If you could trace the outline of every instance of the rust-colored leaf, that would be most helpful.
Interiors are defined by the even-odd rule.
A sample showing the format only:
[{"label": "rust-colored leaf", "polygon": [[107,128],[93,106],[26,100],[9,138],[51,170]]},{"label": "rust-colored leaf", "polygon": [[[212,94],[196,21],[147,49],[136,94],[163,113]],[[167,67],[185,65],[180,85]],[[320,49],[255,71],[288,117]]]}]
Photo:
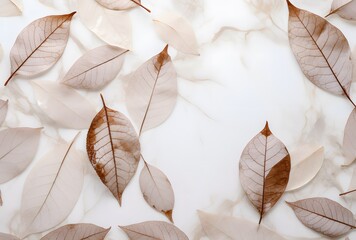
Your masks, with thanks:
[{"label": "rust-colored leaf", "polygon": [[294,202],[286,202],[293,210],[299,220],[307,227],[315,231],[330,237],[335,238],[340,236],[346,233],[355,227],[356,222],[353,216],[352,212],[342,206],[338,203],[329,199],[325,198],[308,198],[310,199],[305,199]]},{"label": "rust-colored leaf", "polygon": [[241,184],[249,199],[260,213],[260,223],[265,213],[271,209],[281,197],[285,190],[288,183],[291,163],[290,162],[290,156],[286,148],[282,142],[273,135],[268,126],[267,122],[265,128],[248,143],[243,152],[240,161],[239,167]]},{"label": "rust-colored leaf", "polygon": [[121,205],[122,195],[126,187],[135,173],[137,169],[140,156],[140,145],[138,137],[130,121],[121,113],[106,107],[103,97],[102,96],[103,107],[99,113],[94,118],[89,129],[87,137],[87,152],[91,163],[101,180],[109,189]]},{"label": "rust-colored leaf", "polygon": [[21,31],[16,40],[10,52],[11,70],[11,75],[5,83],[5,87],[11,79],[16,75],[32,76],[40,73],[48,69],[56,63],[62,55],[66,46],[68,40],[71,20],[75,12],[64,15],[56,15],[48,16],[35,20]]}]

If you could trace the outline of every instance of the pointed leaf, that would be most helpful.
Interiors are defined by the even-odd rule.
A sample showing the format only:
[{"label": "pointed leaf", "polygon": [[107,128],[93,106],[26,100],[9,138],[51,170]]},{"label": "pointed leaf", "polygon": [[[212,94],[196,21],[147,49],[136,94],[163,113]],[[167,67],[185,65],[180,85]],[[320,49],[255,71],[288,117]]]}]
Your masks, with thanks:
[{"label": "pointed leaf", "polygon": [[343,151],[345,158],[345,165],[349,165],[355,161],[356,157],[356,138],[355,140],[356,132],[356,107],[351,113],[346,124],[344,132],[343,145]]},{"label": "pointed leaf", "polygon": [[149,240],[153,239],[158,240],[188,240],[188,237],[179,229],[175,226],[171,224],[165,222],[159,221],[149,221],[136,224],[125,226],[119,226],[128,235],[131,240]]},{"label": "pointed leaf", "polygon": [[62,55],[67,44],[69,33],[71,20],[75,12],[65,15],[58,15],[48,16],[36,20],[23,29],[16,39],[15,43],[10,52],[11,70],[11,74],[5,84],[5,85],[16,75],[32,76],[48,69],[56,63]]},{"label": "pointed leaf", "polygon": [[170,58],[168,54],[168,45],[163,51],[146,62],[133,73],[129,76],[127,89],[126,90],[126,101],[128,110],[130,115],[137,126],[140,126],[140,132],[154,128],[163,123],[171,114],[177,102],[177,75]]},{"label": "pointed leaf", "polygon": [[139,179],[141,191],[147,203],[158,211],[166,215],[171,222],[173,222],[172,215],[173,210],[174,206],[174,193],[170,182],[166,176],[162,171],[155,167],[150,165],[145,162],[145,165],[140,175],[140,179]]},{"label": "pointed leaf", "polygon": [[325,198],[308,198],[310,199],[305,199],[294,202],[287,202],[290,207],[294,210],[294,212],[300,221],[307,227],[311,229],[327,236],[335,238],[346,233],[355,227],[356,222],[353,216],[352,212],[342,206],[338,203],[329,199]]},{"label": "pointed leaf", "polygon": [[212,240],[218,239],[225,240],[223,239],[236,240],[249,240],[253,239],[255,240],[259,239],[268,240],[284,240],[284,238],[276,233],[263,226],[258,226],[258,229],[255,222],[253,223],[244,219],[221,215],[217,215],[209,214],[204,212],[198,211],[199,218],[204,232],[208,238]]},{"label": "pointed leaf", "polygon": [[142,3],[141,2],[140,0],[134,0],[136,1],[130,0],[118,0],[120,1],[114,0],[97,0],[95,1],[106,8],[113,10],[125,10],[139,6],[138,4]]},{"label": "pointed leaf", "polygon": [[341,17],[348,20],[356,20],[356,1],[354,0],[334,0],[331,7],[331,11],[330,11],[329,15],[335,13],[337,14]]},{"label": "pointed leaf", "polygon": [[105,45],[91,50],[85,54],[79,59],[77,60],[67,73],[61,82],[67,85],[75,88],[88,89],[94,90],[101,88],[114,79],[120,71],[123,64],[124,54],[129,51],[108,45]]},{"label": "pointed leaf", "polygon": [[154,21],[156,31],[162,40],[173,47],[182,52],[188,54],[199,55],[198,46],[195,34],[193,29],[189,22],[182,16],[176,14],[171,12],[165,12],[156,16],[153,21]]},{"label": "pointed leaf", "polygon": [[20,239],[16,237],[9,234],[1,233],[0,234],[0,239],[3,240],[20,240]]},{"label": "pointed leaf", "polygon": [[2,125],[6,118],[7,113],[8,109],[8,100],[6,101],[0,100],[0,125]]},{"label": "pointed leaf", "polygon": [[1,17],[14,16],[18,16],[22,14],[23,8],[22,0],[0,0],[0,15]]},{"label": "pointed leaf", "polygon": [[239,167],[241,184],[248,198],[260,213],[260,223],[265,213],[273,207],[285,191],[288,182],[290,170],[290,156],[286,148],[282,142],[273,135],[268,126],[267,122],[265,128],[248,143],[243,152],[240,161]]},{"label": "pointed leaf", "polygon": [[92,224],[88,224],[82,223],[80,224],[72,224],[66,225],[55,230],[42,237],[41,240],[80,240],[104,240],[105,237],[110,230],[110,227],[109,229],[105,229]]},{"label": "pointed leaf", "polygon": [[286,191],[289,191],[297,189],[305,185],[313,179],[317,174],[321,168],[323,164],[324,160],[324,148],[320,146],[303,145],[305,146],[299,146],[296,150],[291,152],[291,171],[289,181],[287,186]]},{"label": "pointed leaf", "polygon": [[24,171],[31,162],[36,154],[40,138],[41,130],[40,128],[12,128],[0,131],[0,184],[8,181],[12,179],[17,176]]},{"label": "pointed leaf", "polygon": [[83,165],[84,159],[83,155],[73,148],[74,139],[71,144],[57,144],[55,148],[48,152],[32,170],[27,178],[25,182],[22,198],[22,202],[20,211],[21,221],[21,232],[20,236],[26,236],[33,233],[42,232],[54,227],[63,221],[70,214],[78,199],[82,188],[84,177],[84,169]]},{"label": "pointed leaf", "polygon": [[91,163],[101,180],[109,189],[121,205],[122,195],[126,187],[135,173],[137,169],[140,157],[140,145],[138,137],[130,121],[121,113],[106,107],[103,97],[102,96],[103,107],[93,120],[89,129],[87,137],[87,152]]},{"label": "pointed leaf", "polygon": [[32,85],[34,89],[38,104],[45,114],[51,119],[55,122],[62,127],[78,129],[84,129],[88,128],[92,119],[95,114],[95,110],[91,104],[83,97],[73,89],[65,85],[46,81],[33,81]]},{"label": "pointed leaf", "polygon": [[289,41],[294,54],[303,72],[308,79],[317,86],[324,90],[334,94],[349,96],[350,89],[352,78],[351,50],[347,40],[341,31],[327,21],[323,18],[304,10],[299,9],[294,6],[288,1],[289,13]]}]

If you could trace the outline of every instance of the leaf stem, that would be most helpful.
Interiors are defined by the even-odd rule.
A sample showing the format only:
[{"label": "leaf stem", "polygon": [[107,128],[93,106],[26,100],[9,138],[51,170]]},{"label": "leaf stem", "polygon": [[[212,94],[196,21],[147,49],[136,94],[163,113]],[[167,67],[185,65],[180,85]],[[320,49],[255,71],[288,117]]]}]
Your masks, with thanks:
[{"label": "leaf stem", "polygon": [[339,196],[343,196],[351,193],[356,192],[356,189],[352,190],[339,194]]},{"label": "leaf stem", "polygon": [[151,13],[151,10],[147,8],[140,3],[134,0],[130,0],[148,12]]}]

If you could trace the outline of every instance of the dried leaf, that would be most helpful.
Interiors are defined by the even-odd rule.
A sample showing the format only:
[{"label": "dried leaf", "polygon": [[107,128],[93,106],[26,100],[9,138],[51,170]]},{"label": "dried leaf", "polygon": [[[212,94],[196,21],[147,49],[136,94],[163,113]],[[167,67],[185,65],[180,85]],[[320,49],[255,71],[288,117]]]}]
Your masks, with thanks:
[{"label": "dried leaf", "polygon": [[341,17],[348,20],[356,20],[356,1],[354,0],[334,0],[332,4],[330,13],[326,16],[328,16],[335,13],[339,15]]},{"label": "dried leaf", "polygon": [[51,119],[58,124],[63,127],[78,129],[84,129],[88,128],[92,119],[95,114],[95,110],[91,104],[83,97],[73,89],[65,85],[52,82],[44,81],[33,81],[32,85],[34,89],[38,104],[45,114]]},{"label": "dried leaf", "polygon": [[177,75],[168,52],[168,45],[160,54],[153,57],[142,65],[132,74],[129,77],[126,93],[126,101],[129,114],[133,120],[140,129],[139,134],[143,131],[151,129],[163,123],[171,114],[177,102]]},{"label": "dried leaf", "polygon": [[273,207],[285,191],[288,182],[290,170],[290,156],[286,148],[282,142],[273,135],[268,126],[267,122],[265,128],[248,143],[243,152],[241,157],[239,167],[241,184],[248,198],[260,213],[260,223],[265,213]]},{"label": "dried leaf", "polygon": [[320,146],[303,145],[305,146],[299,146],[294,152],[292,151],[290,155],[292,160],[291,165],[291,171],[289,181],[287,186],[286,191],[289,191],[297,189],[305,185],[313,179],[317,174],[321,168],[323,164],[324,160],[324,148]]},{"label": "dried leaf", "polygon": [[0,16],[2,17],[13,16],[17,16],[22,15],[23,7],[22,0],[0,0]]},{"label": "dried leaf", "polygon": [[139,179],[141,191],[147,203],[158,211],[166,215],[169,220],[173,223],[172,214],[174,206],[174,193],[170,182],[166,176],[162,171],[155,167],[150,165],[145,162],[145,165],[140,175],[140,179]]},{"label": "dried leaf", "polygon": [[356,191],[356,169],[354,169],[350,183],[349,187],[347,191],[348,192],[345,192],[338,195],[343,196],[351,193],[355,193]]},{"label": "dried leaf", "polygon": [[69,33],[71,20],[75,12],[64,15],[57,15],[47,16],[36,20],[23,29],[16,39],[15,43],[10,52],[11,70],[11,74],[4,86],[6,86],[11,79],[16,75],[32,76],[40,73],[52,67],[59,59],[62,55],[67,44]]},{"label": "dried leaf", "polygon": [[0,100],[0,125],[2,125],[6,118],[7,113],[8,109],[8,100],[6,101]]},{"label": "dried leaf", "polygon": [[120,47],[126,49],[130,49],[132,44],[131,20],[128,14],[124,12],[118,11],[114,11],[106,9],[99,4],[94,0],[76,0],[78,12],[80,19],[87,28],[88,28],[101,39],[110,45]]},{"label": "dried leaf", "polygon": [[315,231],[330,237],[337,237],[346,233],[355,227],[356,222],[353,216],[352,212],[342,206],[338,203],[329,199],[325,198],[308,198],[310,199],[305,199],[294,202],[286,202],[294,211],[299,220],[307,227]]},{"label": "dried leaf", "polygon": [[0,239],[3,240],[20,240],[20,239],[12,235],[3,233],[0,233]]},{"label": "dried leaf", "polygon": [[12,129],[7,129],[0,132],[0,184],[1,184],[10,180],[17,176],[24,171],[31,162],[36,154],[40,138],[41,128],[10,128]]},{"label": "dried leaf", "polygon": [[171,224],[165,222],[159,221],[149,221],[136,224],[125,226],[119,226],[129,237],[132,240],[148,240],[152,239],[159,240],[189,240],[185,233],[183,232],[175,226]]},{"label": "dried leaf", "polygon": [[72,224],[66,225],[55,230],[42,237],[41,240],[80,240],[104,240],[105,237],[110,230],[110,228],[106,229],[97,226],[92,224],[88,224],[82,223],[80,224]]},{"label": "dried leaf", "polygon": [[[2,193],[0,189],[0,206],[3,206]],[[1,237],[1,232],[0,235]]]},{"label": "dried leaf", "polygon": [[225,240],[223,239],[236,240],[256,240],[260,239],[267,240],[284,240],[284,238],[276,233],[263,226],[256,226],[256,224],[251,222],[244,219],[221,215],[216,215],[210,214],[200,211],[198,211],[199,218],[204,232],[208,238],[212,240],[218,239]]},{"label": "dried leaf", "polygon": [[21,225],[20,236],[24,237],[30,234],[42,232],[54,227],[63,221],[70,214],[78,199],[83,185],[84,177],[83,155],[74,149],[73,145],[75,138],[71,144],[59,144],[52,150],[45,155],[29,174],[25,182],[22,198],[22,202],[20,211]]},{"label": "dried leaf", "polygon": [[146,10],[146,11],[151,12],[151,11],[142,5],[141,4],[141,0],[119,0],[121,1],[113,0],[97,0],[95,1],[106,8],[113,10],[126,10],[139,6]]},{"label": "dried leaf", "polygon": [[94,49],[88,52],[78,59],[70,69],[61,82],[67,85],[75,88],[88,89],[94,90],[101,88],[114,79],[122,68],[124,58],[124,54],[129,51],[127,50],[115,47],[109,45],[105,45]]},{"label": "dried leaf", "polygon": [[90,162],[97,173],[101,180],[109,189],[121,205],[122,195],[126,187],[136,172],[140,158],[140,145],[138,137],[130,121],[121,113],[106,107],[103,97],[102,96],[103,107],[93,120],[89,129],[87,137],[87,150]]},{"label": "dried leaf", "polygon": [[356,138],[355,140],[356,132],[356,107],[351,113],[346,124],[344,132],[343,147],[343,151],[345,158],[345,165],[349,165],[355,161],[356,157]]},{"label": "dried leaf", "polygon": [[327,21],[323,18],[304,10],[299,9],[294,6],[288,0],[289,14],[289,41],[294,54],[302,70],[308,79],[317,86],[324,90],[337,95],[344,95],[349,98],[350,89],[352,78],[351,50],[347,40],[341,31]]},{"label": "dried leaf", "polygon": [[154,21],[156,31],[162,40],[173,47],[182,52],[188,54],[199,55],[198,46],[195,34],[193,29],[189,22],[183,17],[172,12],[165,12],[156,16],[153,21]]}]

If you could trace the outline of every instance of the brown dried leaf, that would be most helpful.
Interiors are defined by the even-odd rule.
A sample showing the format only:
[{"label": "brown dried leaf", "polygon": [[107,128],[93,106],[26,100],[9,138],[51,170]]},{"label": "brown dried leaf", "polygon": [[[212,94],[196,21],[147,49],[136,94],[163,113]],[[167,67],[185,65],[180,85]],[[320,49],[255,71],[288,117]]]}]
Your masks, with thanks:
[{"label": "brown dried leaf", "polygon": [[14,16],[18,16],[22,14],[23,8],[22,0],[0,0],[0,15],[1,17]]},{"label": "brown dried leaf", "polygon": [[307,11],[299,9],[294,6],[288,0],[289,14],[289,41],[294,54],[305,76],[313,83],[320,88],[333,94],[344,95],[349,98],[350,87],[351,85],[352,75],[351,51],[347,40],[341,31],[327,21],[323,18]]},{"label": "brown dried leaf", "polygon": [[334,0],[332,4],[330,12],[327,16],[328,16],[335,13],[339,15],[341,17],[348,20],[356,20],[356,1],[354,0]]},{"label": "brown dried leaf", "polygon": [[134,73],[129,76],[127,89],[126,90],[126,97],[127,107],[130,115],[137,126],[141,126],[139,133],[156,127],[164,122],[171,114],[176,104],[177,98],[177,75],[168,52],[168,46],[166,46],[164,50],[159,54],[150,59],[137,69]]},{"label": "brown dried leaf", "polygon": [[125,226],[119,226],[129,237],[132,240],[153,240],[151,239],[158,240],[189,240],[185,233],[183,232],[175,226],[171,224],[165,222],[159,221],[149,221],[136,224]]},{"label": "brown dried leaf", "polygon": [[11,79],[16,75],[32,76],[48,69],[56,63],[62,55],[67,44],[69,33],[71,20],[75,12],[64,15],[57,15],[47,16],[36,20],[23,29],[16,39],[15,43],[10,52],[11,70],[11,75],[5,83],[5,87]]},{"label": "brown dried leaf", "polygon": [[36,154],[40,138],[41,132],[41,128],[13,128],[11,129],[7,129],[0,132],[0,184],[8,181],[12,179],[17,176],[24,171],[31,162]]},{"label": "brown dried leaf", "polygon": [[154,208],[158,211],[166,215],[169,220],[173,223],[172,214],[174,206],[174,193],[170,182],[166,176],[162,171],[155,167],[150,165],[145,162],[145,165],[141,172],[139,181],[142,194],[143,194],[144,198],[149,205]]},{"label": "brown dried leaf", "polygon": [[243,152],[240,161],[239,167],[241,184],[248,198],[260,213],[260,223],[265,213],[271,209],[277,202],[284,192],[288,183],[291,163],[290,162],[290,156],[286,148],[282,142],[273,135],[268,126],[267,122],[265,128],[248,143]]},{"label": "brown dried leaf", "polygon": [[307,227],[315,231],[330,237],[335,238],[346,233],[355,227],[356,222],[353,216],[352,212],[342,206],[338,203],[329,199],[325,198],[308,198],[310,199],[305,199],[294,202],[286,202],[293,210],[299,220]]},{"label": "brown dried leaf", "polygon": [[105,237],[110,230],[110,228],[106,229],[97,226],[92,224],[88,224],[82,223],[80,224],[72,224],[66,225],[55,230],[42,237],[41,240],[80,240],[104,240]]},{"label": "brown dried leaf", "polygon": [[20,240],[20,239],[12,235],[3,233],[0,233],[0,239],[3,240]]},{"label": "brown dried leaf", "polygon": [[124,58],[124,54],[129,51],[127,50],[109,45],[105,45],[91,50],[78,59],[70,69],[65,76],[61,82],[67,85],[75,88],[88,89],[94,90],[101,88],[114,79],[117,75],[121,69],[123,64]]},{"label": "brown dried leaf", "polygon": [[135,173],[137,169],[140,157],[140,145],[138,137],[130,121],[121,113],[106,107],[103,97],[102,96],[103,107],[99,113],[94,118],[89,129],[87,137],[87,152],[91,163],[101,180],[109,189],[121,205],[122,195],[126,187]]},{"label": "brown dried leaf", "polygon": [[343,152],[345,156],[345,165],[349,165],[355,161],[356,157],[356,138],[355,140],[356,132],[356,107],[351,113],[349,117],[344,131],[343,146]]},{"label": "brown dried leaf", "polygon": [[0,125],[2,125],[6,118],[7,113],[8,109],[8,100],[6,101],[0,100]]}]

